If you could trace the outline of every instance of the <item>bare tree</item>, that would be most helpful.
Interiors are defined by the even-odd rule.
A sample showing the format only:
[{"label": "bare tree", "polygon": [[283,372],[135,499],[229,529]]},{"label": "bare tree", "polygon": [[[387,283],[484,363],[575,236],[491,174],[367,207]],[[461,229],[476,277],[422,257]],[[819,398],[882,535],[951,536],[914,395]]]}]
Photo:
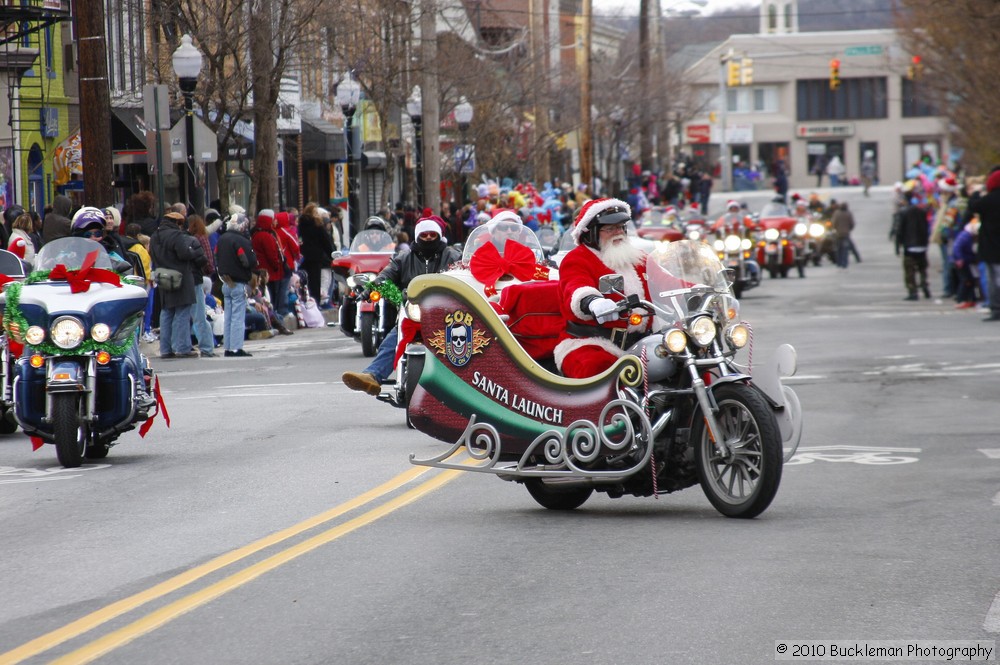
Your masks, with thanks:
[{"label": "bare tree", "polygon": [[1000,107],[1000,87],[996,86],[991,67],[984,64],[1000,61],[1000,5],[994,0],[956,0],[947,4],[929,0],[902,0],[903,10],[897,13],[897,22],[903,42],[909,52],[920,58],[920,64],[913,69],[914,79],[910,87],[915,101],[930,101],[949,119],[953,142],[965,149],[965,167],[983,171],[1000,161],[1000,134],[996,133],[994,109]]}]

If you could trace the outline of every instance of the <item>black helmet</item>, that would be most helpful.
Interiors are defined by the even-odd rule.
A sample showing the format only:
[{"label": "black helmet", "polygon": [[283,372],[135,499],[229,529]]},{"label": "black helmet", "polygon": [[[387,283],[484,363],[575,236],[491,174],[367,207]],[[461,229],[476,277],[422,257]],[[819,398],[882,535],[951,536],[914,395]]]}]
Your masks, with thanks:
[{"label": "black helmet", "polygon": [[377,229],[389,232],[389,225],[385,220],[377,216],[371,216],[365,221],[364,230]]},{"label": "black helmet", "polygon": [[[612,205],[607,205],[598,211],[581,236],[580,241],[584,244],[594,249],[600,249],[600,226],[624,224],[631,220],[630,208],[626,203],[618,201],[608,201]],[[586,210],[581,208],[581,214],[586,216]]]}]

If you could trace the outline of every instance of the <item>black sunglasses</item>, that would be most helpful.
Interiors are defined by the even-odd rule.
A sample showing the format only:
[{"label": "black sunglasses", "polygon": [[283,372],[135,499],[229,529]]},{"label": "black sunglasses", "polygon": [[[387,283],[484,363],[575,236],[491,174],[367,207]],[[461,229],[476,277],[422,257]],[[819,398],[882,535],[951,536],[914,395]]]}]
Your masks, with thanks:
[{"label": "black sunglasses", "polygon": [[83,237],[88,238],[101,238],[105,235],[103,230],[95,229],[97,230],[89,230],[84,232]]}]

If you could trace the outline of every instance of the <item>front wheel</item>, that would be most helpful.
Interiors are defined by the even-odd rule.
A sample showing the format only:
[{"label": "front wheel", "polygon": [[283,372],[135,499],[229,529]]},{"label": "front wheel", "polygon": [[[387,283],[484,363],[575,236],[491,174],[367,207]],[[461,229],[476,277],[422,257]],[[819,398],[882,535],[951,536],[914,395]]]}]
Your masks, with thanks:
[{"label": "front wheel", "polygon": [[379,342],[376,330],[377,326],[373,312],[364,312],[361,314],[360,333],[363,355],[366,357],[371,357],[375,355],[378,348]]},{"label": "front wheel", "polygon": [[344,335],[352,338],[355,334],[355,320],[357,303],[354,299],[345,295],[341,299],[338,311],[339,321],[339,326]]},{"label": "front wheel", "polygon": [[75,468],[80,466],[83,460],[85,447],[85,432],[79,418],[79,407],[80,395],[73,393],[62,393],[52,395],[52,418],[54,438],[58,460],[65,468]]},{"label": "front wheel", "polygon": [[547,509],[564,511],[573,510],[581,506],[592,494],[594,488],[586,487],[569,487],[561,488],[557,485],[549,484],[538,478],[525,479],[524,484],[532,498],[539,504]]},{"label": "front wheel", "polygon": [[752,518],[763,512],[769,505],[776,494],[781,478],[783,453],[781,437],[775,417],[766,401],[754,388],[745,384],[730,384],[718,387],[714,393],[718,408],[716,419],[722,436],[732,449],[732,456],[728,459],[718,452],[710,437],[703,418],[698,417],[693,425],[692,440],[696,448],[696,463],[700,483],[707,498],[718,511],[727,517]]}]

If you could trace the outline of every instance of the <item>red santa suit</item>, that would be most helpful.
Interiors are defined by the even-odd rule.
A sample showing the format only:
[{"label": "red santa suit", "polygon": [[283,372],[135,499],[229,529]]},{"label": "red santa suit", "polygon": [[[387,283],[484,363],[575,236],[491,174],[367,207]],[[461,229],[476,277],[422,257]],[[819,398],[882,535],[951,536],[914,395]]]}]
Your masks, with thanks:
[{"label": "red santa suit", "polygon": [[[598,324],[592,314],[583,308],[583,301],[591,297],[606,298],[615,301],[623,300],[623,296],[616,294],[601,294],[597,287],[600,277],[610,274],[622,274],[624,281],[625,295],[637,294],[643,299],[650,300],[644,262],[640,261],[629,270],[616,270],[606,265],[601,258],[600,252],[586,245],[580,244],[566,255],[560,265],[559,275],[561,312],[568,323],[553,353],[557,367],[565,377],[584,378],[596,375],[610,367],[615,361],[626,353],[626,349],[637,333],[649,330],[650,319],[645,317],[639,325],[630,325],[626,317]],[[610,205],[629,207],[623,202],[612,199],[600,199],[589,203],[598,205],[596,211],[583,208],[572,233],[579,239],[598,212]]]}]

